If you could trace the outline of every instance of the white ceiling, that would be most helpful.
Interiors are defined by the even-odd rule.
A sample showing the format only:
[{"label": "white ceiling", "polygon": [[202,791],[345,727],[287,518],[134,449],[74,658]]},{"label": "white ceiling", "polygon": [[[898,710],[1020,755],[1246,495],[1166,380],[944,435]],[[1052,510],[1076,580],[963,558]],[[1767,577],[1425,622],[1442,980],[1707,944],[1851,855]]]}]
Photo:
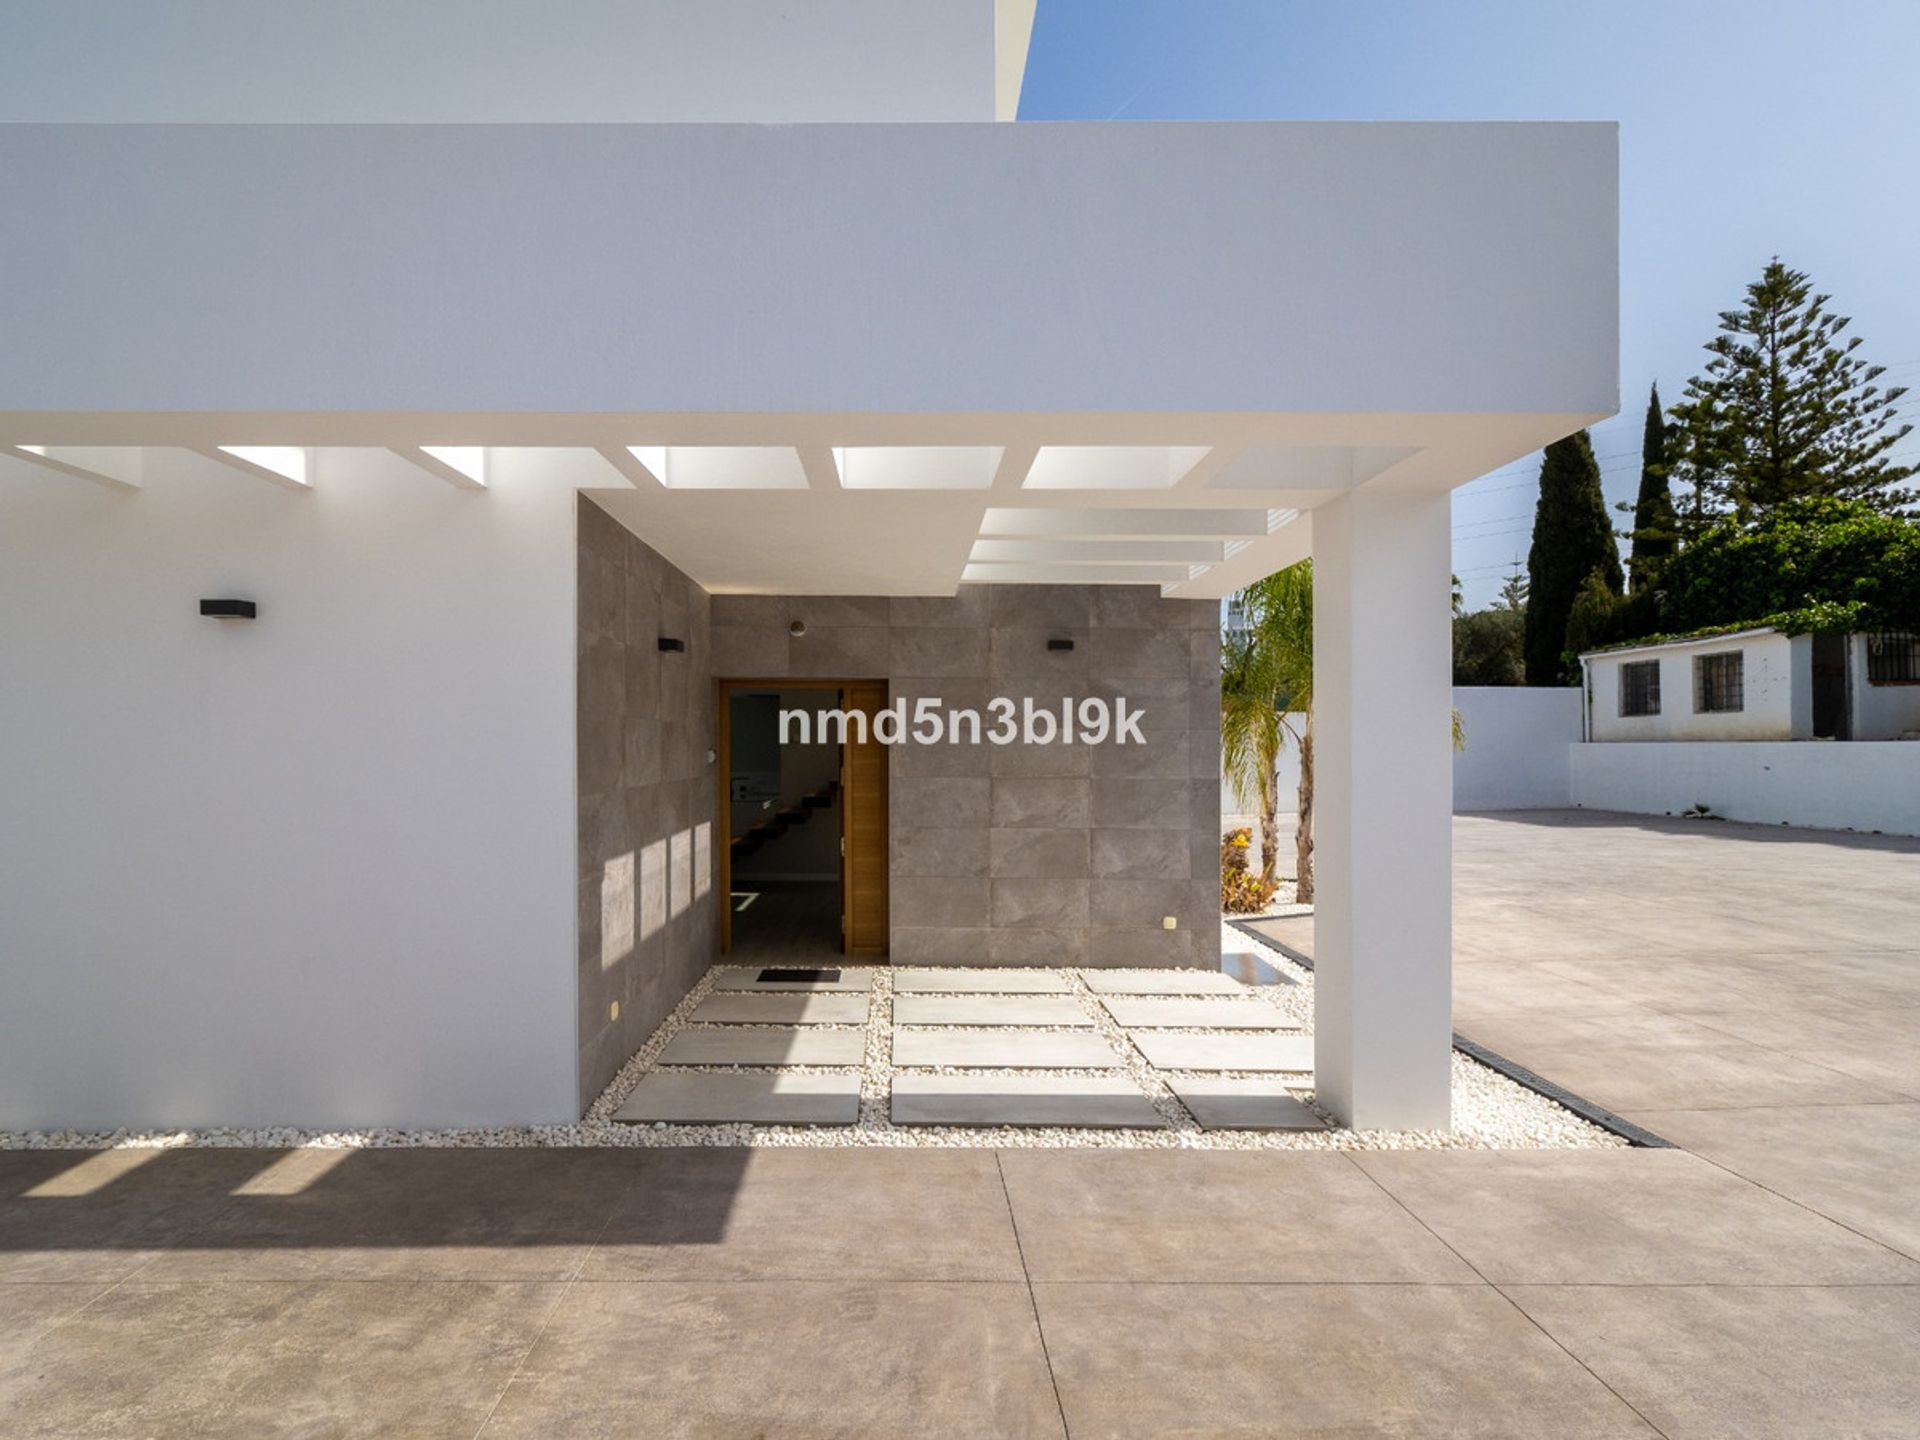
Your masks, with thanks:
[{"label": "white ceiling", "polygon": [[[136,417],[143,439],[192,449],[255,478],[299,491],[314,484],[313,446],[380,443],[451,485],[484,493],[499,457],[593,494],[602,507],[710,591],[725,593],[939,595],[965,583],[1156,584],[1170,595],[1215,599],[1310,554],[1312,508],[1361,484],[1439,491],[1460,485],[1586,423],[1588,415],[1283,415],[1183,417],[871,417],[769,416],[637,417],[379,416]],[[119,489],[139,488],[142,450],[136,446],[15,443],[3,448],[16,458]],[[83,423],[91,438],[119,439],[134,417],[45,417],[53,440]],[[1171,431],[1186,440],[1212,432],[1213,443],[1158,443]],[[627,443],[648,429],[657,443]]]}]

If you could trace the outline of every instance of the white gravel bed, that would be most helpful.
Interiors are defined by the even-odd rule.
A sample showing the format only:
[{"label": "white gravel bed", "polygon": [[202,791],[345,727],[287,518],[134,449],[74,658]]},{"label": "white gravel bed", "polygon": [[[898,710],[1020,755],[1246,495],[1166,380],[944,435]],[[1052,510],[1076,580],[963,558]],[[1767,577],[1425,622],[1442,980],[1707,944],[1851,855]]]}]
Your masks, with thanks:
[{"label": "white gravel bed", "polygon": [[[1120,1061],[1120,1070],[988,1070],[924,1067],[901,1073],[1084,1077],[1130,1076],[1166,1121],[1166,1128],[1127,1130],[1032,1127],[894,1126],[890,1118],[893,973],[887,966],[843,968],[872,971],[859,1121],[852,1126],[652,1125],[614,1122],[612,1116],[713,987],[717,971],[708,970],[575,1125],[413,1130],[318,1131],[287,1127],[197,1129],[168,1132],[0,1132],[0,1149],[212,1148],[607,1147],[1142,1148],[1357,1150],[1622,1147],[1628,1143],[1458,1052],[1452,1055],[1454,1129],[1450,1132],[1256,1131],[1202,1130],[1175,1097],[1163,1073],[1150,1066],[1075,969],[1060,972]],[[1222,923],[1223,950],[1253,951],[1295,983],[1253,987],[1252,994],[1311,1034],[1314,976],[1274,948]],[[1206,1074],[1277,1081],[1332,1125],[1314,1101],[1310,1078],[1232,1071]],[[775,1067],[672,1066],[673,1073],[767,1073]],[[780,1073],[849,1074],[852,1066],[778,1066]],[[1268,914],[1310,913],[1310,907],[1279,905]],[[1071,1027],[1021,1027],[1062,1032]]]}]

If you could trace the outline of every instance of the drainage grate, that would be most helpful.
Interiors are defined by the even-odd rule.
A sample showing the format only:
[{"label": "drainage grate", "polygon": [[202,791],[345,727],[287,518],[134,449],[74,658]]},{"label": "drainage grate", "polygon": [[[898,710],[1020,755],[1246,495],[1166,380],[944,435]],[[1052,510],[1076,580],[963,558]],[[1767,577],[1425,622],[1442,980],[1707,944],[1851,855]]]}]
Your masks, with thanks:
[{"label": "drainage grate", "polygon": [[761,983],[833,983],[841,979],[841,971],[837,969],[809,968],[776,968],[762,969],[757,978]]}]

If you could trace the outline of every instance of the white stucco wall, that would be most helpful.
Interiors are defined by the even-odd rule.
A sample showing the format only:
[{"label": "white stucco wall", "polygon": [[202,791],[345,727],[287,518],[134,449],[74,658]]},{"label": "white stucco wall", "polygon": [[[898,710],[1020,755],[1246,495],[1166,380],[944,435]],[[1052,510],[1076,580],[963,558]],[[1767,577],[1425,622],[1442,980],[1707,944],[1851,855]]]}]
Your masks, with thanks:
[{"label": "white stucco wall", "polygon": [[[1585,662],[1590,699],[1589,738],[1595,741],[1742,740],[1785,740],[1811,737],[1811,637],[1770,632],[1721,637],[1589,656]],[[1743,708],[1739,711],[1697,714],[1694,709],[1694,660],[1699,656],[1732,651],[1744,654]],[[1654,660],[1661,666],[1661,711],[1654,716],[1620,715],[1620,671],[1623,664]]]},{"label": "white stucco wall", "polygon": [[[1580,690],[1570,687],[1453,687],[1453,702],[1465,728],[1467,745],[1453,757],[1453,806],[1456,811],[1556,808],[1569,804],[1567,747],[1580,739]],[[1291,744],[1278,757],[1279,814],[1289,817],[1297,810],[1298,754]],[[1222,782],[1222,828],[1257,824],[1257,813],[1241,802],[1224,778]]]},{"label": "white stucco wall", "polygon": [[1855,740],[1891,740],[1920,730],[1920,684],[1876,685],[1868,683],[1867,635],[1849,636],[1849,696],[1852,709],[1852,735]]},{"label": "white stucco wall", "polygon": [[1724,819],[1920,836],[1920,742],[1684,742],[1628,745],[1576,745],[1570,748],[1573,803],[1579,807],[1646,814],[1675,814],[1701,803]]},{"label": "white stucco wall", "polygon": [[[381,451],[326,451],[312,493],[295,494],[181,451],[148,450],[145,490],[126,496],[0,458],[0,933],[0,1128],[285,1123],[320,1126],[568,1121],[574,1113],[574,492],[557,478],[519,474],[513,453],[498,455],[490,493],[461,492]],[[255,598],[261,613],[253,622],[201,618],[199,598]]]},{"label": "white stucco wall", "polygon": [[283,123],[992,121],[996,62],[993,0],[542,0],[524,5],[455,0],[97,0],[71,5],[32,0],[0,0],[0,121]]},{"label": "white stucco wall", "polygon": [[[1293,412],[1451,414],[1498,446],[1495,415],[1602,415],[1616,408],[1615,128],[1609,125],[1093,124],[585,126],[0,126],[0,176],[33,202],[0,207],[0,335],[33,335],[34,344],[0,348],[0,438],[50,444],[168,443],[164,418],[110,425],[78,412],[250,413],[248,432],[217,443],[369,443],[371,422],[327,424],[326,412],[463,416],[462,443],[634,443],[635,428],[569,417],[646,415],[722,417],[678,430],[683,443],[755,443],[715,429],[738,414],[892,415]],[[1019,438],[1003,424],[978,433],[984,444]],[[397,424],[393,443],[419,443],[418,425]],[[561,416],[543,428],[498,417]]]},{"label": "white stucco wall", "polygon": [[1569,798],[1567,747],[1581,738],[1581,691],[1572,687],[1454,687],[1453,698],[1465,732],[1466,747],[1454,756],[1454,810],[1461,811],[1565,807]]}]

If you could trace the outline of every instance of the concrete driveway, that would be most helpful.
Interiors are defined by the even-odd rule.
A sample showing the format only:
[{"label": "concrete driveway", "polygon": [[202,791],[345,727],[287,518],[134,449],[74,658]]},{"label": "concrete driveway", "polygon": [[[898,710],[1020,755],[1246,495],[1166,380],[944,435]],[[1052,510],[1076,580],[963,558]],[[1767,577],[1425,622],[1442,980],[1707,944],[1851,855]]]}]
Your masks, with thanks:
[{"label": "concrete driveway", "polygon": [[1456,823],[1456,1030],[1725,1168],[1909,1254],[1920,1254],[1920,840],[1572,811],[1459,817]]},{"label": "concrete driveway", "polygon": [[1920,844],[1581,814],[1461,818],[1457,825],[1459,1029],[1675,1140],[1683,1149],[1486,1152],[539,1150],[0,1152],[0,1435],[1297,1436],[1909,1440],[1920,1405],[1919,1091],[1913,1053],[1920,1012]]}]

